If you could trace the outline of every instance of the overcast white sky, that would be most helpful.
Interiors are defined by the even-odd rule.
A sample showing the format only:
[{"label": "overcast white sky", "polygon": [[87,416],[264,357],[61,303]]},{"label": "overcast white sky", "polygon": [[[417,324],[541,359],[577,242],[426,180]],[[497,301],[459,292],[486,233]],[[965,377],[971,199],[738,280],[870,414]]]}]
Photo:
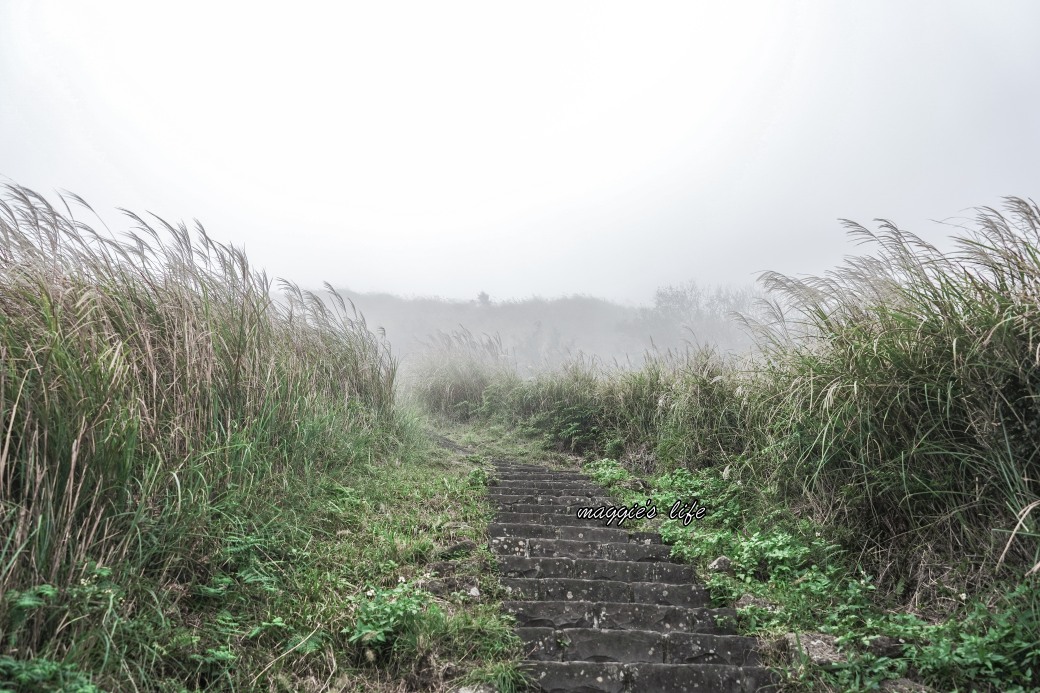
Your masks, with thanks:
[{"label": "overcast white sky", "polygon": [[854,250],[836,219],[886,217],[931,239],[949,233],[927,220],[956,216],[1009,195],[1040,197],[1040,2],[602,2],[362,2],[352,3],[0,1],[0,177],[47,193],[64,188],[81,194],[110,221],[117,206],[156,213],[170,220],[199,218],[214,237],[240,245],[270,273],[316,287],[323,281],[357,290],[473,299],[482,289],[498,299],[583,293],[632,302],[648,301],[657,286],[694,279],[710,283],[748,283],[762,270],[818,274]]}]

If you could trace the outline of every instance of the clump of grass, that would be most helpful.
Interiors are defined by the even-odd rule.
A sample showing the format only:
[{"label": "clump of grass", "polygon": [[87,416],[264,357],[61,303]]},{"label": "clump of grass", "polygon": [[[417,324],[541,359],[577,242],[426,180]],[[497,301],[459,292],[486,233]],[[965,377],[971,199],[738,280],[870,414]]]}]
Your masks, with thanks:
[{"label": "clump of grass", "polygon": [[656,370],[664,373],[654,376],[667,384],[656,405],[660,411],[657,427],[641,434],[642,439],[653,442],[656,459],[664,469],[727,464],[762,444],[759,401],[755,397],[755,375],[747,355],[723,354],[710,347],[705,346],[669,356],[667,361],[655,365]]},{"label": "clump of grass", "polygon": [[455,421],[468,421],[482,408],[485,391],[492,387],[502,388],[504,383],[512,383],[516,378],[516,365],[510,352],[504,348],[500,336],[485,335],[476,336],[464,328],[449,333],[439,332],[429,338],[422,359],[411,369],[409,391],[418,404],[428,411]]},{"label": "clump of grass", "polygon": [[807,335],[801,340],[782,339],[774,329],[767,369],[773,393],[768,406],[779,476],[788,479],[824,519],[857,527],[882,581],[902,582],[908,591],[929,590],[940,580],[925,564],[925,556],[937,554],[977,575],[993,573],[998,556],[1017,565],[1038,564],[1036,527],[1030,513],[1040,495],[1040,281],[1040,209],[1025,200],[1008,199],[1007,217],[992,209],[981,210],[975,224],[956,239],[957,251],[946,254],[886,221],[876,233],[847,221],[852,236],[876,246],[876,254],[850,261],[826,277],[802,279],[768,275],[765,282],[788,305],[787,319]]},{"label": "clump of grass", "polygon": [[[639,452],[666,466],[720,462],[747,449],[755,430],[751,419],[758,414],[746,392],[742,358],[705,346],[684,352],[646,353],[639,369],[610,366],[580,355],[557,369],[521,378],[513,370],[497,377],[494,372],[483,367],[479,379],[471,373],[460,376],[469,401],[480,403],[466,409],[468,415],[524,428],[541,436],[547,448],[577,453],[600,452],[617,457],[628,450],[634,458]],[[442,350],[430,364],[449,364],[427,369],[427,374],[450,375],[455,368],[465,369],[467,361]],[[437,391],[450,391],[451,385],[443,382]]]},{"label": "clump of grass", "polygon": [[214,679],[235,654],[221,645],[178,661],[176,644],[160,646],[133,630],[135,621],[171,625],[197,585],[225,591],[222,575],[233,565],[243,568],[257,584],[267,584],[271,576],[250,563],[251,507],[279,486],[286,490],[351,461],[378,456],[395,445],[395,364],[387,347],[334,295],[320,296],[284,282],[282,298],[272,299],[270,279],[250,266],[241,250],[215,242],[199,224],[194,230],[128,213],[135,227],[120,241],[77,220],[65,198],[61,210],[28,189],[8,185],[0,204],[0,426],[0,638],[11,661],[55,662],[51,675],[76,678],[77,666],[122,689],[163,667],[188,667],[199,686]]}]

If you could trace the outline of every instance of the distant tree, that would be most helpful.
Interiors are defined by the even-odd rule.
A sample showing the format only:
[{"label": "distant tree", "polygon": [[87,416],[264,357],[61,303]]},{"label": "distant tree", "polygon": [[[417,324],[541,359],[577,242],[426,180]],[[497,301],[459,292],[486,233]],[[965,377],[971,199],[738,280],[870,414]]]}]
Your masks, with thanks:
[{"label": "distant tree", "polygon": [[490,296],[487,292],[481,291],[478,295],[477,299],[479,306],[489,306],[491,302]]}]

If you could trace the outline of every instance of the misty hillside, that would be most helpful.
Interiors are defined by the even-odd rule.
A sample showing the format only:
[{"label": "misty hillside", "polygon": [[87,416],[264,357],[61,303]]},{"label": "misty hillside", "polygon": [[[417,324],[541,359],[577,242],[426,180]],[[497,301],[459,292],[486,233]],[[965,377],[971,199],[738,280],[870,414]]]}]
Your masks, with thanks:
[{"label": "misty hillside", "polygon": [[1040,66],[1040,2],[838,2],[294,3],[0,2],[0,540],[0,693],[941,693],[1040,693],[1040,91],[1031,88]]},{"label": "misty hillside", "polygon": [[650,306],[627,306],[600,298],[579,295],[554,298],[533,297],[521,300],[496,301],[484,293],[469,301],[427,297],[402,297],[386,293],[361,293],[343,289],[338,292],[352,301],[371,329],[383,332],[406,369],[429,345],[453,333],[467,332],[478,340],[494,340],[521,369],[538,369],[555,366],[581,354],[606,362],[638,365],[648,351],[679,350],[689,343],[718,345],[722,351],[741,351],[751,346],[749,337],[732,318],[732,313],[755,314],[758,295],[753,288],[706,288],[693,281],[680,285],[659,288]]}]

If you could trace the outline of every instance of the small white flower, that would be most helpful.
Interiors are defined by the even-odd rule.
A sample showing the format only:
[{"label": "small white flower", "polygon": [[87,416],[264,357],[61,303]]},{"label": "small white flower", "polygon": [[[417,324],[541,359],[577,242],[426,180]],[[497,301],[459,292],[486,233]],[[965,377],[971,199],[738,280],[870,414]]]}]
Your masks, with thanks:
[{"label": "small white flower", "polygon": [[398,582],[401,583],[405,583],[406,580],[405,579],[403,576],[399,576],[398,578]]},{"label": "small white flower", "polygon": [[366,592],[366,596],[371,598],[375,596],[375,591],[374,589],[370,589]]}]

